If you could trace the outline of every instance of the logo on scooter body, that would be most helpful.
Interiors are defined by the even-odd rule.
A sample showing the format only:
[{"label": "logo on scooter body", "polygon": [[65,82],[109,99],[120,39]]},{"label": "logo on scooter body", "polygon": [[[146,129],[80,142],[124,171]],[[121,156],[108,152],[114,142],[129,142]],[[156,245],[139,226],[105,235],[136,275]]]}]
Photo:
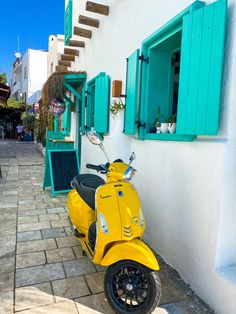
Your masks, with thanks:
[{"label": "logo on scooter body", "polygon": [[138,225],[138,217],[134,217],[133,220],[134,224],[137,225]]}]

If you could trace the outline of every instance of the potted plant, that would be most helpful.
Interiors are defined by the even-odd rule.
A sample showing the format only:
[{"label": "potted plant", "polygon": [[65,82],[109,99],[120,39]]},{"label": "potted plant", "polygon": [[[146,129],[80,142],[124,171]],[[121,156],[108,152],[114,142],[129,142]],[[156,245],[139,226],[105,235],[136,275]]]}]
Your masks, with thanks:
[{"label": "potted plant", "polygon": [[121,112],[125,109],[125,105],[122,101],[121,99],[113,99],[110,106],[110,111],[113,116],[113,117],[117,118],[119,113],[120,112]]},{"label": "potted plant", "polygon": [[162,116],[164,120],[164,122],[162,122],[160,127],[161,133],[168,133],[168,125],[169,123],[167,118],[163,115]]},{"label": "potted plant", "polygon": [[161,131],[161,123],[159,121],[160,111],[160,107],[158,107],[156,118],[155,124],[156,132],[156,133],[160,133]]},{"label": "potted plant", "polygon": [[176,132],[176,114],[172,114],[168,119],[168,129],[169,133],[170,133],[172,134]]},{"label": "potted plant", "polygon": [[112,127],[110,131],[113,135],[117,136],[123,132],[124,124],[124,117],[125,103],[120,99],[114,98],[111,103],[110,107],[110,111],[112,116],[116,121],[115,123],[112,123]]}]

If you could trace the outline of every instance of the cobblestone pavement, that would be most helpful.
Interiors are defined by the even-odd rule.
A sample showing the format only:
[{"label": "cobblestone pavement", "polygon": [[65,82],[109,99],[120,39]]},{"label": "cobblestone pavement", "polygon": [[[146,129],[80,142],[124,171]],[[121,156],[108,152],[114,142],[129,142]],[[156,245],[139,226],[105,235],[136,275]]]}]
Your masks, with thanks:
[{"label": "cobblestone pavement", "polygon": [[[103,313],[108,314],[113,312],[105,299],[103,288],[104,269],[93,265],[88,259],[83,257],[81,248],[78,241],[71,234],[67,222],[66,196],[60,196],[52,199],[50,191],[42,191],[42,185],[44,166],[44,161],[32,143],[28,143],[12,141],[0,141],[0,161],[3,177],[0,181],[0,314],[6,314],[14,313],[29,314],[47,313],[54,314],[69,314],[78,313],[82,314]],[[163,289],[160,307],[155,310],[155,314],[200,314],[213,312],[205,306],[167,265],[162,262],[163,266],[160,274]]]}]

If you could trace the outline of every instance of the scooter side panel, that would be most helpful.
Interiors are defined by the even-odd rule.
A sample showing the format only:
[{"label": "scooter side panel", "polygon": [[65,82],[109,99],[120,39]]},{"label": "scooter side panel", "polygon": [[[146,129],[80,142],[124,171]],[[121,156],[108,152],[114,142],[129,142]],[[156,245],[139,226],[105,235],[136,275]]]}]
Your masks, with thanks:
[{"label": "scooter side panel", "polygon": [[68,197],[68,206],[70,218],[72,223],[76,228],[79,231],[83,233],[87,236],[89,227],[95,220],[95,211],[90,208],[83,200],[74,188],[73,190],[69,192]]},{"label": "scooter side panel", "polygon": [[[96,250],[93,262],[99,264],[104,255],[104,251],[107,245],[113,242],[119,241],[121,238],[121,220],[120,216],[119,203],[117,197],[117,189],[116,187],[117,183],[108,183],[108,184],[101,186],[97,189],[96,196],[96,204],[97,226],[97,237]],[[107,232],[105,232],[105,223],[107,226]]]}]

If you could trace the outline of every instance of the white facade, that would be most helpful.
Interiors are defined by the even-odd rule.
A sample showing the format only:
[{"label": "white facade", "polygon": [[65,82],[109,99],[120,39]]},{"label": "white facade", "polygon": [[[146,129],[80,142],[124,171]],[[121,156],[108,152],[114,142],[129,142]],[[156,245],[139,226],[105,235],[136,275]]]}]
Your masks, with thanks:
[{"label": "white facade", "polygon": [[60,35],[54,36],[56,35],[50,35],[49,37],[48,48],[47,67],[47,77],[48,77],[54,72],[61,54],[63,54],[64,50],[64,35]]},{"label": "white facade", "polygon": [[28,49],[21,59],[19,59],[19,64],[14,68],[11,74],[12,80],[11,78],[12,84],[12,93],[13,97],[15,97],[20,100],[25,100],[28,104],[33,104],[40,99],[41,95],[41,89],[47,78],[47,51],[40,50]]},{"label": "white facade", "polygon": [[[236,65],[236,0],[228,0],[228,8],[226,45],[219,135],[215,137],[199,137],[193,142],[173,142],[153,140],[139,140],[134,137],[121,134],[121,119],[110,118],[109,134],[105,138],[104,144],[111,159],[120,158],[127,160],[133,150],[136,154],[135,168],[139,171],[133,181],[138,190],[147,221],[146,240],[165,260],[177,270],[185,281],[190,284],[194,291],[219,314],[236,314],[236,308],[236,182],[236,126],[235,122],[236,110],[236,91],[235,87]],[[98,29],[91,28],[93,33],[92,38],[86,41],[85,49],[80,49],[80,55],[74,65],[74,70],[87,71],[88,81],[100,72],[105,72],[114,80],[122,80],[124,93],[126,74],[126,58],[136,49],[141,47],[142,41],[192,3],[192,0],[171,1],[159,0],[151,0],[147,1],[135,0],[124,1],[120,0],[104,0],[95,2],[109,5],[110,11],[109,16],[103,16],[85,11],[86,0],[73,1],[74,10],[73,17],[75,26],[77,22],[79,14],[94,17],[100,19],[100,25]],[[89,163],[99,164],[105,161],[104,155],[83,136],[82,141],[81,173],[88,172],[84,164]]]}]

